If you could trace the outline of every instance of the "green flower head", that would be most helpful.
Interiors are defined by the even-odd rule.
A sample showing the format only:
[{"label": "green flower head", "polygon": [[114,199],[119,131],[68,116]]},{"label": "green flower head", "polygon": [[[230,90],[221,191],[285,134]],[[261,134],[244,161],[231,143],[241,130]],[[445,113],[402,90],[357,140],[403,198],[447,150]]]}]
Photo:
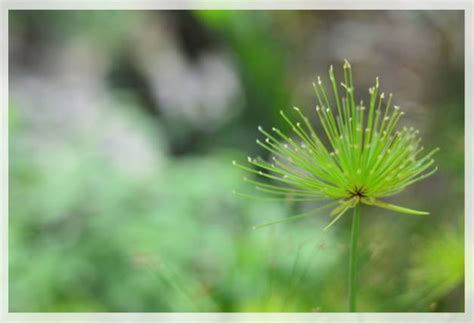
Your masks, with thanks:
[{"label": "green flower head", "polygon": [[[255,185],[257,190],[273,194],[280,198],[302,201],[333,201],[323,207],[333,207],[331,214],[334,218],[330,225],[336,221],[347,211],[360,203],[379,207],[407,214],[420,215],[429,213],[410,209],[385,202],[379,199],[396,194],[408,186],[431,175],[437,170],[432,157],[438,148],[424,155],[417,129],[407,128],[398,129],[397,124],[404,114],[397,105],[391,106],[392,94],[385,100],[384,92],[379,94],[379,82],[369,89],[370,101],[366,106],[363,101],[356,103],[355,92],[349,61],[344,61],[344,82],[338,85],[331,65],[329,72],[330,85],[331,91],[327,91],[320,78],[313,85],[318,101],[316,111],[325,137],[319,136],[308,119],[298,107],[293,108],[299,119],[295,121],[280,110],[281,115],[291,129],[291,134],[286,134],[275,127],[268,131],[258,126],[259,131],[265,136],[265,140],[257,140],[257,144],[270,152],[271,158],[268,162],[259,157],[247,159],[254,168],[234,163],[238,167],[271,180],[260,181],[246,178],[245,180]],[[338,92],[344,93],[342,98]]]}]

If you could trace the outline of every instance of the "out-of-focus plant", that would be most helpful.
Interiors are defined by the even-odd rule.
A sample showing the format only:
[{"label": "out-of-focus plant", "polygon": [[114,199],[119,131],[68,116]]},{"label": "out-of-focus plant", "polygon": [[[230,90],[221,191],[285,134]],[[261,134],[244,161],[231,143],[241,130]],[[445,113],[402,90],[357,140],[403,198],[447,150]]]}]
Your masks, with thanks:
[{"label": "out-of-focus plant", "polygon": [[[280,198],[302,201],[332,201],[309,212],[285,219],[290,220],[313,215],[316,211],[333,207],[330,214],[334,219],[327,225],[326,230],[350,209],[354,209],[351,239],[349,267],[349,311],[356,311],[356,280],[357,245],[360,223],[360,205],[365,204],[413,215],[424,215],[430,213],[399,206],[380,200],[381,197],[388,197],[400,192],[408,186],[429,176],[437,170],[432,157],[438,148],[423,156],[417,129],[404,127],[400,131],[396,126],[404,114],[397,105],[391,106],[392,93],[385,104],[385,93],[378,94],[379,84],[377,77],[375,86],[369,88],[370,101],[367,107],[362,100],[357,104],[350,63],[345,60],[344,69],[344,81],[341,85],[345,94],[344,98],[339,95],[338,85],[331,65],[329,71],[332,93],[328,92],[318,75],[318,82],[313,84],[319,104],[316,109],[328,143],[318,136],[308,119],[298,107],[294,108],[300,118],[300,122],[294,122],[281,110],[281,115],[293,131],[293,135],[288,135],[276,128],[272,128],[273,133],[265,131],[262,127],[257,128],[265,137],[265,141],[257,140],[258,144],[273,155],[270,162],[259,157],[255,158],[248,157],[248,162],[258,169],[240,165],[234,161],[234,165],[247,171],[275,181],[276,184],[246,178],[247,182],[254,184],[257,190],[276,195]],[[262,225],[276,224],[283,221],[277,221]]]},{"label": "out-of-focus plant", "polygon": [[463,281],[464,275],[464,242],[463,235],[458,233],[453,227],[441,234],[437,234],[430,238],[423,244],[423,248],[419,248],[415,250],[412,257],[413,267],[409,272],[409,277],[410,287],[418,292],[416,300],[419,303],[436,301],[451,291]]}]

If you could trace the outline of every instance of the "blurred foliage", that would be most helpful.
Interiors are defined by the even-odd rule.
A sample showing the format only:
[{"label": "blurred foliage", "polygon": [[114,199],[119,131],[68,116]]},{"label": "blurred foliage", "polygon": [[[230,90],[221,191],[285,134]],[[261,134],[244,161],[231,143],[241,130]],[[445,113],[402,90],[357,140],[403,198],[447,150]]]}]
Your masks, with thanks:
[{"label": "blurred foliage", "polygon": [[[459,237],[457,232],[452,229],[450,231],[446,231],[441,235],[437,235],[427,241],[427,245],[413,253],[413,259],[414,264],[412,270],[409,274],[410,282],[414,285],[413,289],[424,289],[426,294],[423,296],[427,299],[434,301],[444,295],[452,291],[463,278],[464,266],[464,247],[462,237]],[[426,299],[417,299],[418,303]]]},{"label": "blurred foliage", "polygon": [[[237,198],[231,194],[234,189],[253,191],[242,180],[243,173],[231,166],[232,159],[245,159],[246,154],[263,154],[255,143],[257,125],[269,126],[281,124],[278,111],[303,102],[313,107],[310,81],[334,62],[340,62],[340,47],[354,64],[359,85],[370,81],[367,75],[381,75],[382,84],[392,84],[398,101],[421,130],[427,147],[441,147],[437,160],[441,170],[433,177],[394,198],[394,202],[432,211],[430,216],[420,218],[406,217],[386,211],[363,209],[360,270],[360,310],[371,312],[464,311],[464,90],[462,30],[462,13],[411,12],[261,11],[133,12],[125,11],[10,11],[9,209],[9,298],[10,312],[53,311],[157,311],[299,311],[346,312],[346,277],[350,216],[344,218],[328,232],[321,230],[328,222],[327,214],[253,231],[252,226],[299,213],[314,206]],[[181,82],[191,78],[204,88],[185,88]],[[349,28],[355,39],[336,37]],[[204,89],[209,89],[209,98],[197,102]],[[370,55],[358,56],[365,49]]]}]

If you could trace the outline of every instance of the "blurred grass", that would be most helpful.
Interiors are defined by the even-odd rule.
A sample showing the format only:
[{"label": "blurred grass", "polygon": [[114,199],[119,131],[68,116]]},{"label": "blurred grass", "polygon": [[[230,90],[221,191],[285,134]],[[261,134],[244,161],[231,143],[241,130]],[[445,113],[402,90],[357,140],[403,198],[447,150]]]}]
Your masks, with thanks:
[{"label": "blurred grass", "polygon": [[[314,205],[267,202],[233,197],[232,190],[251,190],[242,180],[243,173],[231,166],[232,159],[244,160],[247,154],[262,153],[254,143],[257,125],[279,125],[278,111],[311,98],[309,78],[324,71],[329,63],[340,60],[336,53],[341,43],[329,36],[350,20],[354,26],[370,26],[384,46],[389,41],[376,22],[380,20],[414,29],[392,42],[410,41],[416,54],[417,32],[429,30],[426,20],[438,21],[445,36],[458,31],[462,24],[442,25],[437,14],[362,12],[356,17],[347,12],[267,12],[247,11],[145,12],[90,12],[10,11],[11,60],[9,126],[9,305],[12,312],[55,311],[146,311],[297,311],[346,312],[346,277],[349,218],[344,219],[326,233],[321,230],[328,222],[328,214],[252,231],[252,226],[296,214]],[[463,84],[463,59],[453,59],[433,73],[388,47],[386,55],[388,73],[379,75],[402,88],[416,86],[389,72],[407,69],[428,84],[417,98],[403,93],[399,99],[421,116],[426,147],[441,146],[437,159],[441,169],[436,176],[398,196],[407,205],[432,211],[430,217],[415,219],[381,211],[364,210],[362,221],[360,283],[360,311],[449,311],[464,311],[464,141],[463,86],[450,87],[446,84]],[[169,118],[159,79],[164,70],[142,64],[186,54],[185,43],[199,54],[173,63],[176,70],[201,74],[203,83],[224,84],[226,79],[216,68],[209,71],[198,60],[211,52],[231,59],[243,97],[224,108],[237,113],[218,127],[204,129]],[[128,79],[127,87],[117,86],[114,77]],[[183,111],[201,108],[190,99]],[[444,56],[425,59],[429,62],[447,61]],[[274,31],[291,22],[284,35]],[[371,56],[359,64],[371,67]],[[301,80],[307,91],[291,81]],[[133,63],[125,68],[120,57]],[[184,90],[172,96],[186,97]],[[109,71],[121,70],[120,77]],[[443,55],[456,55],[448,50]]]}]

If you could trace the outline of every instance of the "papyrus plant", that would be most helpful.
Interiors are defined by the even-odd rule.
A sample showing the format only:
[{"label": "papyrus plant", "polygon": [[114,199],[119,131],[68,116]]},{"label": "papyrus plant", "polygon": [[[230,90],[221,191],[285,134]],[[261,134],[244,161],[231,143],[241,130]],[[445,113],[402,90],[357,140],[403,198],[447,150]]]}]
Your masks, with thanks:
[{"label": "papyrus plant", "polygon": [[[326,138],[320,136],[308,119],[298,107],[293,108],[298,119],[290,118],[283,111],[279,111],[291,130],[287,133],[276,128],[267,131],[261,127],[257,127],[265,138],[256,142],[271,154],[270,160],[248,157],[249,166],[242,165],[234,161],[234,165],[247,171],[269,179],[264,181],[246,178],[251,183],[260,191],[273,194],[278,198],[300,201],[330,201],[317,209],[332,208],[330,214],[333,218],[327,227],[334,223],[350,209],[354,209],[351,245],[349,300],[351,310],[355,310],[355,271],[356,249],[360,218],[359,205],[364,204],[412,215],[423,215],[428,213],[388,203],[381,199],[398,193],[410,185],[427,177],[437,171],[432,157],[438,149],[425,153],[418,136],[418,130],[404,127],[400,129],[397,124],[404,114],[397,105],[392,105],[392,93],[386,99],[384,93],[379,93],[378,77],[374,86],[369,88],[370,100],[367,104],[356,99],[350,64],[344,61],[344,82],[338,83],[331,66],[329,70],[330,86],[328,90],[319,77],[313,85],[318,101],[315,109],[320,121],[320,125]],[[293,219],[311,215],[310,213],[288,218]]]}]

